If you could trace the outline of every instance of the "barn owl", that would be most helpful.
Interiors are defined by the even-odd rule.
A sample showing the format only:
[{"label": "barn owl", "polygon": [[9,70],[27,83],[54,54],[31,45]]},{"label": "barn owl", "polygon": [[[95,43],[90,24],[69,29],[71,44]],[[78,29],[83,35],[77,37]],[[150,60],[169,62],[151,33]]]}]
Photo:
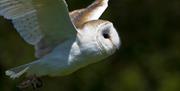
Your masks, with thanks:
[{"label": "barn owl", "polygon": [[44,76],[62,76],[67,75],[76,71],[81,68],[93,63],[95,63],[104,59],[111,55],[119,48],[120,44],[120,39],[116,30],[111,22],[104,20],[99,19],[108,6],[108,0],[98,0],[94,1],[91,5],[83,9],[75,10],[69,13],[67,5],[65,0],[0,0],[0,15],[7,19],[12,20],[12,22],[17,31],[24,40],[26,42],[34,46],[35,50],[35,55],[37,58],[37,60],[11,69],[6,71],[5,74],[11,78],[14,79],[19,77],[25,73],[27,74],[27,76],[35,75],[39,77]]}]

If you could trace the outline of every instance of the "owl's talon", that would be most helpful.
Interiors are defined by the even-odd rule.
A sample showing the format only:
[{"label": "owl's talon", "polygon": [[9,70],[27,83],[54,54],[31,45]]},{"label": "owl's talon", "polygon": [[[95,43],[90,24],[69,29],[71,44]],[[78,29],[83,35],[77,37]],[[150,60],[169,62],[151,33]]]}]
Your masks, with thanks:
[{"label": "owl's talon", "polygon": [[23,82],[19,85],[17,87],[22,90],[23,89],[27,88],[31,86],[32,86],[32,87],[34,90],[43,86],[43,82],[42,81],[39,77],[33,76],[31,77],[27,80]]},{"label": "owl's talon", "polygon": [[35,89],[39,88],[43,86],[42,80],[40,78],[36,77],[37,78],[32,79],[32,83],[31,84],[33,88],[34,89]]}]

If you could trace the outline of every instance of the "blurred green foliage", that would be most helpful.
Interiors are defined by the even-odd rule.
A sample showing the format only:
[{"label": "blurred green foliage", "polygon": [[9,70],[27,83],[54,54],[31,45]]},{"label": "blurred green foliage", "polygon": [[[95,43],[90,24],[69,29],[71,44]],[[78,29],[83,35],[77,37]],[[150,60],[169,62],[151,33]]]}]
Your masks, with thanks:
[{"label": "blurred green foliage", "polygon": [[[44,84],[43,88],[40,88],[39,91],[105,91],[180,91],[180,24],[180,0],[115,0],[110,0],[109,7],[102,17],[102,19],[109,20],[113,22],[118,31],[122,41],[122,45],[120,49],[114,55],[103,61],[89,66],[82,69],[70,75],[63,77],[57,77],[53,78],[47,77],[43,77]],[[8,69],[31,61],[35,59],[33,52],[34,52],[33,47],[27,44],[23,41],[15,30],[10,22],[0,17],[0,91],[18,91],[16,85],[24,79],[23,77],[19,79],[13,80],[4,75],[4,71]],[[90,4],[94,0],[67,0],[68,5],[70,10],[72,10],[84,7]],[[33,89],[27,89],[30,91]]]}]

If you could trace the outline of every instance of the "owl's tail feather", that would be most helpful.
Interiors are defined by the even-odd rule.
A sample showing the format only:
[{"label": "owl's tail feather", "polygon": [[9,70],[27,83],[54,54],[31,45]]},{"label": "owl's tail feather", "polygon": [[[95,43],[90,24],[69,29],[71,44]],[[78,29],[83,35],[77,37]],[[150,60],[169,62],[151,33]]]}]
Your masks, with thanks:
[{"label": "owl's tail feather", "polygon": [[27,72],[27,71],[29,68],[30,67],[29,64],[24,64],[26,65],[19,66],[6,71],[5,73],[7,76],[11,76],[9,77],[13,79],[18,78],[26,72]]}]

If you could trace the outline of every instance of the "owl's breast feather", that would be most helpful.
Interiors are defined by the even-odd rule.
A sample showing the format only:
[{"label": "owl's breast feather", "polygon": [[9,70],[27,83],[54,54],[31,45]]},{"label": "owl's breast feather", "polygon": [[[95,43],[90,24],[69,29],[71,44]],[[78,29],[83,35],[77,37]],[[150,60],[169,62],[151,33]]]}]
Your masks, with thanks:
[{"label": "owl's breast feather", "polygon": [[71,73],[77,70],[86,66],[100,61],[104,59],[110,55],[105,54],[101,54],[99,49],[98,48],[96,43],[95,42],[87,47],[85,48],[80,48],[83,46],[79,46],[77,42],[78,41],[74,42],[71,48],[70,53],[68,60],[68,70],[67,72]]}]

